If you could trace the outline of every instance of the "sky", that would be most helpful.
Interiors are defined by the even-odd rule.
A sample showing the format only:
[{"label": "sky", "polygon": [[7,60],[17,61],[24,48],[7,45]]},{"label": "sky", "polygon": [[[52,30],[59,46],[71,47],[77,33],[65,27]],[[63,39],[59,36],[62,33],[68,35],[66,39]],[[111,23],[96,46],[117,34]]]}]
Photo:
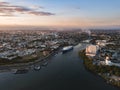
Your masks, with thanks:
[{"label": "sky", "polygon": [[28,26],[44,26],[63,27],[104,27],[120,27],[120,0],[0,0],[0,26],[17,26],[21,25]]}]

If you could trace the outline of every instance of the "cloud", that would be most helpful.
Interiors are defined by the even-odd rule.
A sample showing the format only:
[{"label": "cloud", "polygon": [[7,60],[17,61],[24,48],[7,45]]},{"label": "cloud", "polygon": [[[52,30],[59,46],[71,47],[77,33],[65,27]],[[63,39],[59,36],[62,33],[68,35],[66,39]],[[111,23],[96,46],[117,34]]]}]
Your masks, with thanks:
[{"label": "cloud", "polygon": [[15,13],[26,14],[34,15],[39,16],[47,16],[56,15],[54,13],[43,11],[39,11],[35,9],[33,9],[29,7],[19,6],[13,5],[7,2],[0,2],[0,16],[15,16]]},{"label": "cloud", "polygon": [[40,9],[44,9],[44,7],[35,5],[31,5],[33,6],[30,6],[30,8],[35,10]]},{"label": "cloud", "polygon": [[38,12],[30,11],[29,14],[38,15],[46,16],[53,15],[54,15],[54,14],[47,12]]}]

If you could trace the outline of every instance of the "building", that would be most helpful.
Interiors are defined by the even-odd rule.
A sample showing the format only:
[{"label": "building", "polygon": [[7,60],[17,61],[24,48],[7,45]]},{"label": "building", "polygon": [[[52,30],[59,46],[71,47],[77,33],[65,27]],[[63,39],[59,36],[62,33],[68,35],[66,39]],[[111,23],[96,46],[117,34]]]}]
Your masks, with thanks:
[{"label": "building", "polygon": [[110,61],[109,57],[106,57],[105,62],[106,65],[112,66],[112,62]]},{"label": "building", "polygon": [[99,47],[96,45],[91,45],[87,47],[86,50],[86,55],[92,57],[96,56],[97,52],[98,54]]},{"label": "building", "polygon": [[102,46],[106,46],[106,42],[108,41],[105,40],[96,40],[97,45]]}]

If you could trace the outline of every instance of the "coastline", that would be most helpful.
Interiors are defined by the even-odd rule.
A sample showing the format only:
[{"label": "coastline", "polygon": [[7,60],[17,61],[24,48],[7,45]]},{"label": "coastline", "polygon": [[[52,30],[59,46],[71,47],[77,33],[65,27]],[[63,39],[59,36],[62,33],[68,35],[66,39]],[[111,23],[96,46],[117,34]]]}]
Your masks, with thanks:
[{"label": "coastline", "polygon": [[116,80],[111,79],[111,77],[105,73],[101,73],[95,72],[97,71],[93,69],[97,69],[92,63],[92,58],[90,58],[85,55],[85,51],[84,50],[80,50],[82,51],[79,51],[79,55],[80,57],[83,61],[84,66],[86,70],[87,70],[95,75],[99,76],[100,77],[107,83],[113,86],[120,88],[120,82],[118,81],[114,81]]},{"label": "coastline", "polygon": [[[41,58],[39,56],[37,60],[36,58],[33,62],[33,60],[31,61],[18,63],[5,64],[1,65],[3,64],[0,65],[0,70],[8,69],[8,70],[12,68],[19,67],[25,67],[36,64],[36,63],[44,61],[44,60],[49,58],[54,55],[60,51],[62,47],[59,47],[59,48],[55,50],[46,56]],[[74,46],[78,45],[77,43],[76,45],[72,45]]]},{"label": "coastline", "polygon": [[15,67],[28,66],[35,64],[39,62],[41,62],[55,54],[57,51],[55,51],[46,56],[42,58],[40,58],[36,60],[30,62],[24,63],[25,62],[21,63],[9,64],[4,65],[0,65],[0,69],[9,68]]},{"label": "coastline", "polygon": [[[0,65],[0,70],[3,70],[7,68],[8,69],[18,67],[24,66],[22,67],[33,65],[39,62],[45,61],[44,60],[49,58],[57,53],[62,49],[60,48],[63,48],[64,44],[63,46],[58,48],[58,49],[55,50],[48,55],[42,58],[39,57],[39,58],[33,61],[31,61],[24,63],[25,62],[21,63],[9,64]],[[73,45],[73,47],[78,45],[80,43],[77,43]]]},{"label": "coastline", "polygon": [[[50,57],[54,55],[60,51],[61,49],[62,48],[66,45],[63,45],[61,46],[55,50],[48,54],[48,55],[41,58],[42,57],[37,57],[35,60],[33,57],[32,61],[25,62],[17,63],[8,63],[0,64],[0,70],[6,69],[7,68],[8,69],[14,67],[28,66],[33,65],[39,62],[41,62]],[[79,44],[80,43],[75,43],[77,44],[72,45],[73,47]]]},{"label": "coastline", "polygon": [[[36,63],[44,61],[44,60],[49,58],[50,57],[54,55],[60,51],[62,47],[59,47],[59,48],[48,54],[48,55],[41,58],[42,57],[37,57],[37,59],[31,61],[18,63],[12,63],[8,64],[10,63],[2,64],[0,66],[0,70],[4,70],[2,71],[7,70],[14,68],[21,67],[28,67],[28,66],[36,64]],[[78,45],[76,44],[77,45],[72,45],[74,46]]]}]

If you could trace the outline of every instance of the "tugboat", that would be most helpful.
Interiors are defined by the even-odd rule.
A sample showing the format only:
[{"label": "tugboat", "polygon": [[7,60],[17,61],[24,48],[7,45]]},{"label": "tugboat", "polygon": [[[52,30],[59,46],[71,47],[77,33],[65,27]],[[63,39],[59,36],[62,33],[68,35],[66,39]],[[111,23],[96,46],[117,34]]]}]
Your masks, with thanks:
[{"label": "tugboat", "polygon": [[63,53],[73,50],[73,46],[65,46],[67,47],[63,47],[62,51]]}]

